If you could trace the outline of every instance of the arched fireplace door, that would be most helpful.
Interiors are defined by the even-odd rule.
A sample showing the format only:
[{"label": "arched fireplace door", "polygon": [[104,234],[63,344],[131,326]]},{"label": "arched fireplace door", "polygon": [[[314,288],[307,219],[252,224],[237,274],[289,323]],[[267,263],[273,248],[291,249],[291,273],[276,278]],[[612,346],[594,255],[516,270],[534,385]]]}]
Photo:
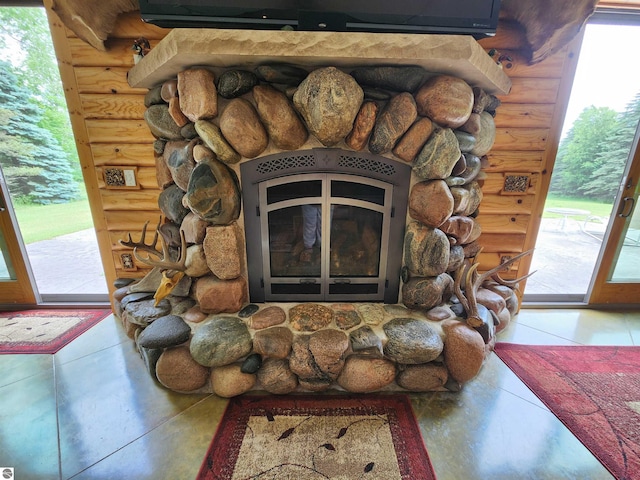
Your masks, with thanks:
[{"label": "arched fireplace door", "polygon": [[334,149],[314,149],[267,156],[241,164],[250,296],[253,302],[278,301],[381,301],[397,304],[408,193],[411,167],[377,155]]}]

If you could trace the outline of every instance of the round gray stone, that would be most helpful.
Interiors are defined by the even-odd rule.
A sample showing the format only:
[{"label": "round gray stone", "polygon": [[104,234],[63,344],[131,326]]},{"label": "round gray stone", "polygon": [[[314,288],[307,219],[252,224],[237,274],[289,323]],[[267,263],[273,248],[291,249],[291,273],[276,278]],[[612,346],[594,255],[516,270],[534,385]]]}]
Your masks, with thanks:
[{"label": "round gray stone", "polygon": [[397,318],[390,321],[383,326],[384,331],[388,338],[384,351],[385,356],[401,364],[417,364],[426,363],[435,360],[442,352],[444,345],[438,331],[431,326],[428,321],[412,318]]},{"label": "round gray stone", "polygon": [[155,349],[166,348],[179,345],[189,340],[191,333],[191,329],[187,323],[180,317],[176,315],[169,315],[159,318],[142,331],[137,340],[139,346],[150,349]]},{"label": "round gray stone", "polygon": [[201,325],[194,334],[190,346],[191,354],[196,361],[202,365],[212,367],[216,367],[230,364],[249,354],[252,348],[251,336],[247,327],[243,321],[235,317],[227,316],[215,316]]}]

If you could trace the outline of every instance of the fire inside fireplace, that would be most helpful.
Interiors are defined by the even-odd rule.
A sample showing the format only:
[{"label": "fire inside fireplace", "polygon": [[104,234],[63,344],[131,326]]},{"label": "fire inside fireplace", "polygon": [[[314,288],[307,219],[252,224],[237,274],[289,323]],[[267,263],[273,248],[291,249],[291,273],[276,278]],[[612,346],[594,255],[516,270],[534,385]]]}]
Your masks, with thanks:
[{"label": "fire inside fireplace", "polygon": [[241,164],[250,295],[253,302],[276,301],[373,301],[397,303],[408,190],[411,167],[372,154],[331,149],[315,149],[268,156]]}]

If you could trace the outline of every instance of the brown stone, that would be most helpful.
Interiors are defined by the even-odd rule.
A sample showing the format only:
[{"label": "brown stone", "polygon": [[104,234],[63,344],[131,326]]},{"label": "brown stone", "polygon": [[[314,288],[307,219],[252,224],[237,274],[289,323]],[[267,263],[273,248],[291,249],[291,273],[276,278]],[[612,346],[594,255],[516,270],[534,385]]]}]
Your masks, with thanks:
[{"label": "brown stone", "polygon": [[310,303],[306,303],[295,306],[289,310],[289,320],[293,328],[298,331],[309,332],[316,331],[329,325],[333,318],[333,311],[329,308],[318,304]]},{"label": "brown stone", "polygon": [[444,273],[436,277],[414,277],[402,285],[402,297],[404,305],[411,309],[428,310],[442,303],[444,299],[449,298],[452,292],[453,280],[448,274]]},{"label": "brown stone", "polygon": [[336,380],[344,364],[346,351],[349,347],[349,339],[346,334],[337,330],[327,329],[314,332],[309,339],[309,349],[317,367],[328,379]]},{"label": "brown stone", "polygon": [[191,173],[195,167],[195,162],[193,158],[193,150],[196,140],[190,141],[170,141],[166,143],[163,155],[167,166],[175,183],[181,190],[186,192]]},{"label": "brown stone", "polygon": [[353,128],[347,136],[345,140],[346,145],[352,149],[358,151],[363,150],[367,143],[375,124],[378,112],[378,105],[372,101],[365,101],[361,106],[354,122]]},{"label": "brown stone", "polygon": [[237,176],[229,167],[214,159],[207,159],[197,164],[192,173],[185,199],[189,209],[201,219],[213,225],[228,225],[239,217],[241,204],[241,200]]},{"label": "brown stone", "polygon": [[267,392],[274,394],[287,394],[292,392],[298,387],[298,381],[296,376],[289,368],[289,362],[285,359],[266,359],[257,374],[260,384]]},{"label": "brown stone", "polygon": [[195,284],[195,297],[199,304],[202,311],[206,313],[235,313],[239,311],[248,300],[248,288],[246,280],[242,277],[231,280],[223,280],[213,277],[208,276],[199,278]]},{"label": "brown stone", "polygon": [[480,205],[483,195],[481,188],[476,180],[466,185],[458,187],[452,187],[450,189],[454,199],[454,215],[468,216],[474,213]]},{"label": "brown stone", "polygon": [[296,335],[293,340],[291,354],[289,360],[289,367],[293,373],[297,375],[299,378],[312,379],[327,379],[320,371],[315,362],[309,348],[310,339],[310,335]]},{"label": "brown stone", "polygon": [[504,298],[500,295],[488,289],[480,287],[476,294],[476,299],[477,303],[483,305],[490,310],[497,314],[506,308],[506,302]]},{"label": "brown stone", "polygon": [[448,378],[448,372],[445,366],[433,364],[425,364],[421,365],[412,365],[408,366],[398,374],[396,381],[398,385],[410,391],[418,392],[437,391],[442,391],[446,390],[444,386]]},{"label": "brown stone", "polygon": [[226,164],[234,164],[240,161],[241,157],[226,140],[218,126],[213,123],[206,120],[199,120],[195,122],[195,128],[199,136],[204,142],[215,154],[218,160]]},{"label": "brown stone", "polygon": [[481,112],[479,121],[480,127],[478,132],[474,135],[476,140],[475,146],[471,149],[470,153],[479,157],[487,154],[491,149],[495,141],[496,131],[495,123],[492,115],[486,112]]},{"label": "brown stone", "polygon": [[477,239],[480,235],[481,231],[481,227],[473,218],[465,216],[452,216],[439,227],[447,235],[455,240],[454,245],[459,245],[469,243]]},{"label": "brown stone", "polygon": [[180,346],[172,348],[166,349],[159,358],[156,365],[156,376],[159,382],[166,387],[172,390],[182,392],[188,392],[196,390],[204,386],[207,382],[209,375],[209,369],[199,364],[193,359],[188,346]]},{"label": "brown stone", "polygon": [[319,392],[327,390],[332,384],[332,380],[316,379],[311,379],[299,378],[299,384],[302,389],[307,390],[313,392]]},{"label": "brown stone", "polygon": [[213,368],[211,372],[210,379],[213,392],[217,395],[224,398],[230,398],[247,392],[255,385],[257,378],[255,374],[250,374],[241,372],[241,364],[237,363],[224,366]]},{"label": "brown stone", "polygon": [[383,388],[393,382],[395,377],[396,371],[394,363],[386,359],[355,355],[348,357],[340,375],[337,380],[338,384],[347,391],[357,393],[365,393],[375,391]]},{"label": "brown stone", "polygon": [[450,176],[454,167],[460,158],[461,154],[457,138],[451,129],[445,128],[434,132],[414,160],[413,169],[415,174],[419,177],[426,180],[433,179],[444,179]]},{"label": "brown stone", "polygon": [[215,226],[207,227],[206,234],[203,244],[207,264],[212,273],[221,280],[230,280],[239,277],[242,271],[242,252],[244,249],[244,236],[242,230],[235,221],[229,225],[223,226]]},{"label": "brown stone", "polygon": [[172,118],[178,127],[182,127],[188,124],[189,120],[181,111],[178,98],[171,98],[168,104],[169,110],[169,114]]},{"label": "brown stone", "polygon": [[172,98],[177,98],[178,94],[177,79],[172,79],[164,82],[161,87],[160,93],[161,97],[165,102],[169,103]]},{"label": "brown stone", "polygon": [[333,146],[347,136],[353,127],[354,121],[362,103],[364,96],[363,90],[351,76],[334,67],[326,67],[312,71],[299,86],[293,98],[294,105],[305,121],[312,134],[325,146]]},{"label": "brown stone", "polygon": [[472,91],[474,95],[474,102],[472,111],[478,114],[482,113],[492,102],[491,95],[487,94],[482,88],[478,87],[473,87]]},{"label": "brown stone", "polygon": [[[199,144],[194,147],[193,153],[194,159],[197,163],[199,163],[204,160],[215,159],[215,154],[207,146],[202,144]],[[195,124],[194,129],[195,131]]]},{"label": "brown stone", "polygon": [[447,267],[447,272],[451,272],[455,271],[462,266],[465,256],[463,247],[459,245],[452,245],[450,250],[449,259],[449,263]]},{"label": "brown stone", "polygon": [[163,156],[159,155],[155,155],[156,174],[156,178],[158,186],[162,189],[166,188],[172,184],[173,184],[173,178]]},{"label": "brown stone", "polygon": [[181,224],[180,229],[184,234],[186,243],[202,244],[206,234],[206,229],[209,225],[208,223],[200,218],[192,212],[189,212],[185,217]]},{"label": "brown stone", "polygon": [[334,316],[335,322],[338,327],[343,330],[347,330],[356,326],[360,324],[362,320],[361,319],[353,304],[338,304],[331,306],[334,312]]},{"label": "brown stone", "polygon": [[446,183],[442,180],[433,180],[416,183],[411,189],[409,200],[409,215],[414,219],[430,227],[436,228],[443,224],[451,215],[453,211],[454,200],[450,190]]},{"label": "brown stone", "polygon": [[442,306],[437,306],[431,309],[426,312],[426,317],[430,320],[437,321],[441,321],[452,318],[455,318],[456,315],[454,313],[448,305],[440,305]]},{"label": "brown stone", "polygon": [[465,124],[459,127],[459,130],[461,130],[475,136],[479,133],[481,127],[480,116],[478,113],[472,113],[469,118]]},{"label": "brown stone", "polygon": [[185,263],[186,267],[185,274],[191,277],[201,277],[211,273],[207,265],[203,247],[200,243],[187,248],[186,259]]},{"label": "brown stone", "polygon": [[285,94],[268,85],[258,85],[253,88],[253,95],[258,113],[268,133],[271,140],[276,147],[283,150],[297,150],[305,143],[308,137],[307,130],[289,101]]},{"label": "brown stone", "polygon": [[278,358],[286,358],[291,351],[293,339],[293,333],[287,327],[274,327],[255,332],[253,339],[253,348],[255,352],[265,357]]},{"label": "brown stone", "polygon": [[258,330],[281,324],[286,320],[286,314],[283,309],[277,306],[269,306],[259,311],[251,317],[250,325],[254,330]]},{"label": "brown stone", "polygon": [[217,103],[217,93],[215,82],[214,74],[210,71],[203,68],[193,68],[178,72],[177,79],[178,94],[180,101],[180,107],[185,116],[193,122],[203,119],[214,118],[218,114]]},{"label": "brown stone", "polygon": [[418,222],[411,222],[406,229],[404,247],[404,263],[411,275],[422,277],[435,277],[445,272],[449,261],[450,245],[446,236],[441,230],[428,227]]},{"label": "brown stone", "polygon": [[443,322],[443,329],[446,335],[443,353],[445,363],[450,374],[455,380],[461,383],[465,383],[475,377],[481,369],[485,356],[485,346],[483,338],[477,331],[463,323],[455,320],[451,320]]},{"label": "brown stone", "polygon": [[369,140],[369,149],[372,153],[379,154],[387,153],[391,151],[400,137],[408,130],[416,119],[417,113],[415,101],[412,95],[408,91],[393,97],[389,102],[376,121],[373,131]]},{"label": "brown stone", "polygon": [[269,139],[266,131],[254,107],[246,100],[242,98],[237,98],[230,101],[223,112],[220,117],[220,129],[225,138],[237,152],[244,157],[249,158],[253,158],[259,155],[266,149]]},{"label": "brown stone", "polygon": [[393,152],[396,156],[406,162],[411,163],[423,147],[433,132],[434,128],[433,122],[428,117],[423,117],[414,122],[396,145]]},{"label": "brown stone", "polygon": [[385,311],[383,306],[379,304],[357,304],[357,309],[359,313],[365,324],[374,326],[379,324],[383,322],[385,315]]},{"label": "brown stone", "polygon": [[472,88],[462,79],[446,75],[439,75],[430,79],[416,92],[415,97],[419,115],[431,118],[438,125],[445,127],[456,128],[464,124],[468,119],[472,111],[474,100]]},{"label": "brown stone", "polygon": [[198,306],[194,306],[188,310],[182,315],[184,320],[188,322],[195,323],[199,323],[205,320],[209,315],[203,312],[202,312]]}]

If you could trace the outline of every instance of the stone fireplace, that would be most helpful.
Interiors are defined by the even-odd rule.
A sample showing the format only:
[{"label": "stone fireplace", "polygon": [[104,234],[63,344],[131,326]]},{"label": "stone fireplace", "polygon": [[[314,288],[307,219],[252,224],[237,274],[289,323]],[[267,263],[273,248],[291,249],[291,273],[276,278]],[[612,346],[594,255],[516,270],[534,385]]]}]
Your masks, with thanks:
[{"label": "stone fireplace", "polygon": [[[519,306],[513,284],[499,278],[498,269],[479,275],[473,260],[480,248],[480,227],[475,218],[482,201],[481,180],[482,157],[489,151],[495,136],[493,117],[499,102],[492,93],[508,91],[508,79],[470,37],[283,32],[260,32],[257,39],[244,32],[175,30],[130,73],[129,83],[148,86],[145,118],[154,137],[162,219],[152,240],[144,229],[138,241],[135,234],[122,242],[139,261],[154,268],[144,279],[120,287],[113,296],[117,312],[153,376],[166,387],[181,392],[208,391],[231,397],[255,388],[277,394],[334,388],[357,392],[397,389],[411,391],[456,390],[476,375],[493,346],[495,331],[505,327]],[[458,67],[461,50],[473,67]],[[215,54],[204,60],[201,52],[215,45]],[[282,55],[264,53],[281,50]]]}]

